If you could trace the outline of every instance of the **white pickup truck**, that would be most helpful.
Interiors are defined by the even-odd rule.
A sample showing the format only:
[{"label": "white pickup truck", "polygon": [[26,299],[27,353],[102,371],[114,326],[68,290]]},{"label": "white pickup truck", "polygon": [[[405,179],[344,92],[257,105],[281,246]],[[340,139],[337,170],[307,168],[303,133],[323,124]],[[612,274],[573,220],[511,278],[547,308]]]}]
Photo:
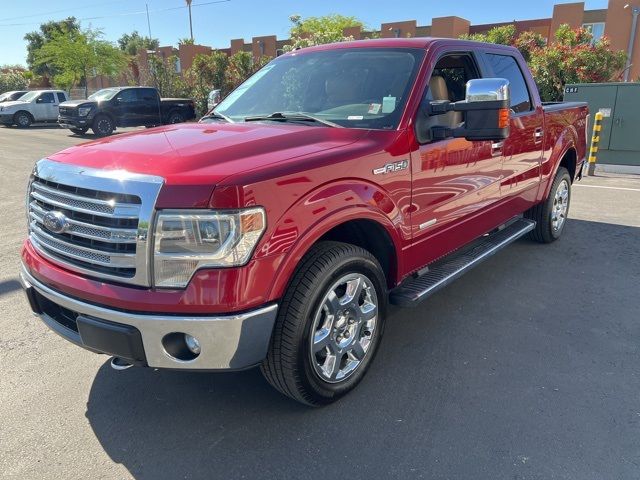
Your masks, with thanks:
[{"label": "white pickup truck", "polygon": [[58,117],[59,104],[70,99],[63,90],[35,90],[24,94],[19,100],[7,102],[0,104],[0,123],[9,126],[16,125],[21,128],[29,127],[33,123],[56,122]]}]

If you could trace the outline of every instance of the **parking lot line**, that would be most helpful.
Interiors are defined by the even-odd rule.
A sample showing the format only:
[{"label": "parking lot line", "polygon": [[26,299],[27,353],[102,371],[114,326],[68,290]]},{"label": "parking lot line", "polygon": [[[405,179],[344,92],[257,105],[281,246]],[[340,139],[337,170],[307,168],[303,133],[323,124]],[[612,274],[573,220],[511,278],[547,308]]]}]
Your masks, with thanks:
[{"label": "parking lot line", "polygon": [[618,190],[629,191],[633,191],[640,192],[640,189],[635,188],[615,187],[608,186],[590,185],[579,184],[575,184],[572,186],[577,187],[596,188],[605,189]]}]

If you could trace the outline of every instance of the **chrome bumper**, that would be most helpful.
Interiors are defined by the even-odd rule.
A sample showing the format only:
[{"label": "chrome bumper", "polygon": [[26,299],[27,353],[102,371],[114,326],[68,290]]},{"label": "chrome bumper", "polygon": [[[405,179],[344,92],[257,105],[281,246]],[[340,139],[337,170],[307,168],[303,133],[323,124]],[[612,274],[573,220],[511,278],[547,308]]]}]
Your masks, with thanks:
[{"label": "chrome bumper", "polygon": [[[271,305],[241,314],[206,316],[183,316],[129,313],[93,305],[65,295],[48,287],[31,275],[23,264],[21,272],[21,283],[29,296],[31,289],[55,304],[90,319],[101,320],[135,328],[140,332],[147,366],[158,368],[214,370],[241,369],[257,365],[265,358],[277,312],[277,305]],[[187,333],[198,339],[201,347],[201,354],[193,360],[185,361],[174,358],[165,351],[162,341],[165,336],[175,332]],[[81,334],[68,328],[46,313],[38,313],[34,308],[34,314],[40,317],[47,326],[68,340],[92,351],[101,351],[90,344],[84,342]]]}]

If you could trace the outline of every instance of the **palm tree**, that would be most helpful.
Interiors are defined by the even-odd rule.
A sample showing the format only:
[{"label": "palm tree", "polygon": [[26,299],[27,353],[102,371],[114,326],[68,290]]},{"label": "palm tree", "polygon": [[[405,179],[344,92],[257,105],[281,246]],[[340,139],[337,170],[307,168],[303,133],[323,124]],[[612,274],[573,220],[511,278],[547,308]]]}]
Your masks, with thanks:
[{"label": "palm tree", "polygon": [[192,0],[185,0],[188,7],[189,15],[190,33],[190,37],[192,44],[194,40],[193,34],[192,21],[192,17],[191,8]]}]

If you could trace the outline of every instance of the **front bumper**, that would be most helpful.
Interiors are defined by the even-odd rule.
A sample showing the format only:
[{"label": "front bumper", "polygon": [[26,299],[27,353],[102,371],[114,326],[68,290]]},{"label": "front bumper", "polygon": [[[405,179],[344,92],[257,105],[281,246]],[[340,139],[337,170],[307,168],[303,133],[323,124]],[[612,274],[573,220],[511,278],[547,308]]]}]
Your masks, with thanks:
[{"label": "front bumper", "polygon": [[92,119],[86,116],[84,117],[58,116],[58,123],[62,128],[77,129],[89,128],[92,124]]},{"label": "front bumper", "polygon": [[[33,312],[50,328],[68,340],[91,351],[122,357],[130,363],[158,368],[212,370],[235,370],[247,368],[258,364],[265,358],[277,312],[277,305],[273,304],[244,313],[229,315],[201,316],[185,316],[135,313],[106,308],[85,302],[63,294],[47,286],[31,275],[23,264],[21,272],[21,281]],[[163,338],[175,332],[186,333],[198,339],[202,351],[196,358],[187,361],[178,359],[168,354],[163,345]]]},{"label": "front bumper", "polygon": [[5,113],[0,113],[0,124],[11,125],[15,122],[14,121],[13,119],[14,115],[12,112],[11,114]]}]

